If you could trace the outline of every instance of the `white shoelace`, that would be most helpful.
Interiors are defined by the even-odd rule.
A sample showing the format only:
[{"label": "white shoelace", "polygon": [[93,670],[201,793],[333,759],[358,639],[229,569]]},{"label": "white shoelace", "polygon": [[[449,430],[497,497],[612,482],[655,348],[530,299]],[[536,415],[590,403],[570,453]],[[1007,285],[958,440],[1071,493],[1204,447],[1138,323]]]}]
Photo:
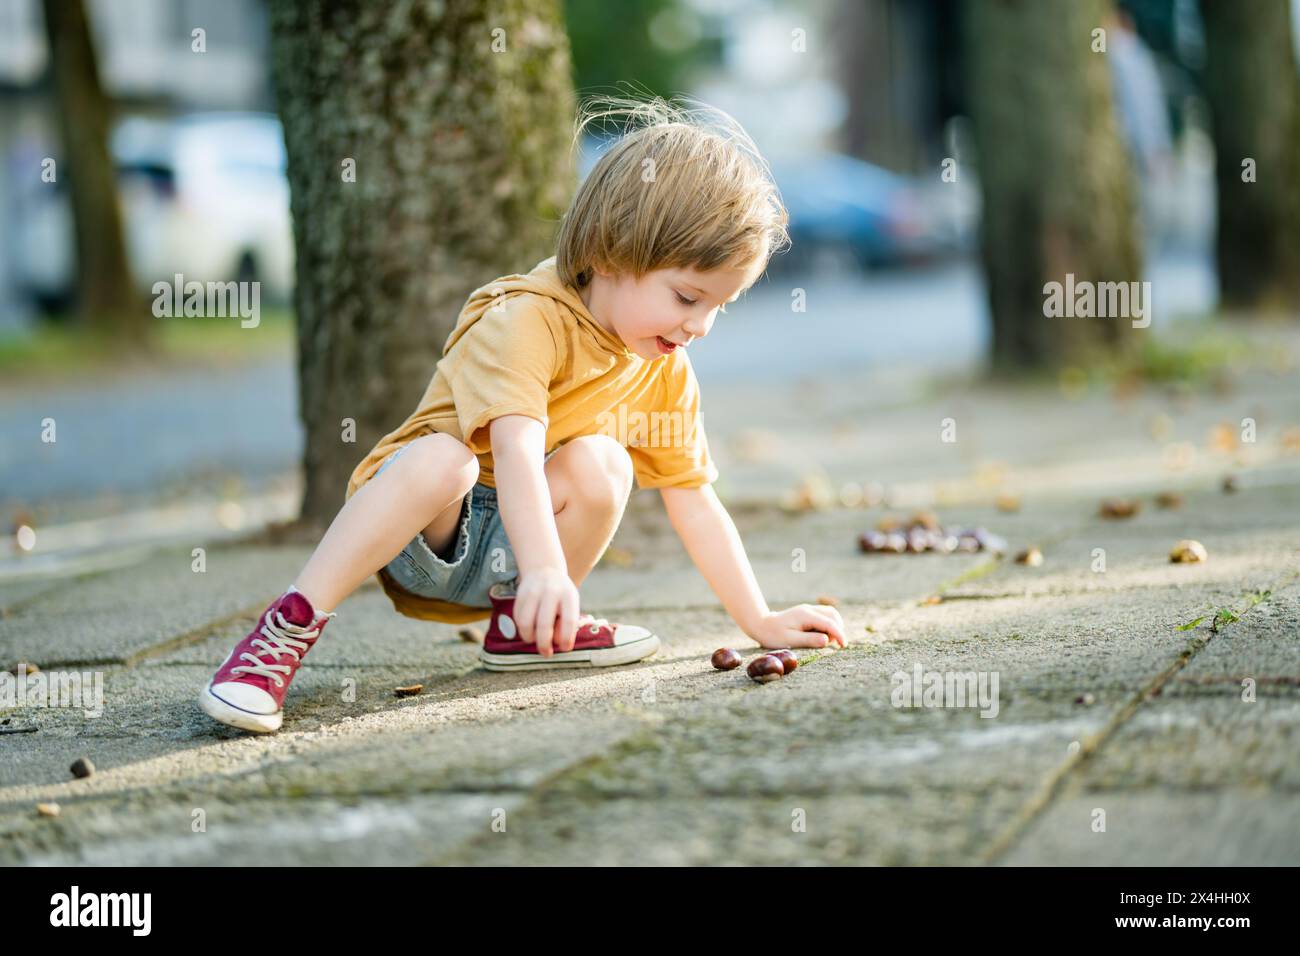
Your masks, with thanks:
[{"label": "white shoelace", "polygon": [[602,626],[610,626],[608,620],[603,618],[596,618],[589,614],[582,614],[579,619],[579,625],[586,623],[592,634],[597,634]]},{"label": "white shoelace", "polygon": [[[281,612],[277,609],[273,615],[280,620],[278,626],[270,617],[260,630],[270,641],[255,637],[252,644],[264,648],[260,655],[255,655],[246,651],[240,655],[240,659],[252,661],[252,665],[239,665],[231,668],[232,673],[254,674],[274,680],[279,688],[284,686],[284,680],[280,675],[288,676],[291,670],[290,664],[278,664],[281,654],[290,654],[295,661],[301,660],[301,652],[305,652],[310,645],[306,641],[294,638],[315,638],[319,633],[319,626],[299,626],[286,621]],[[261,654],[270,654],[278,662],[272,665],[261,660]]]}]

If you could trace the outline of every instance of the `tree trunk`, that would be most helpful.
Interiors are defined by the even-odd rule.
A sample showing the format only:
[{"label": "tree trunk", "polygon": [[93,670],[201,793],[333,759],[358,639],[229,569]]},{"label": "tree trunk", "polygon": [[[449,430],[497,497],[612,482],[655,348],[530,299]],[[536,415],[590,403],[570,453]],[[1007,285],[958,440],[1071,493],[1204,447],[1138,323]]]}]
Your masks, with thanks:
[{"label": "tree trunk", "polygon": [[1113,107],[1111,76],[1105,54],[1093,51],[1093,31],[1102,26],[1110,5],[1102,0],[968,0],[966,44],[972,119],[982,193],[981,241],[992,316],[992,360],[994,371],[1086,365],[1127,352],[1138,340],[1133,317],[1048,316],[1047,283],[1112,282],[1140,282],[1142,265],[1133,175]]},{"label": "tree trunk", "polygon": [[915,172],[930,158],[927,147],[933,137],[931,104],[935,94],[934,77],[938,67],[927,61],[926,35],[930,5],[915,4],[914,0],[838,0],[828,25],[835,44],[835,73],[845,97],[847,113],[842,128],[843,152],[895,171]]},{"label": "tree trunk", "polygon": [[87,327],[118,347],[146,345],[152,326],[150,310],[134,288],[124,240],[115,169],[108,148],[109,106],[100,84],[92,38],[82,0],[44,0],[44,15],[54,92],[58,108],[63,157],[54,174],[67,176],[74,229],[78,305]]},{"label": "tree trunk", "polygon": [[295,301],[299,339],[299,395],[306,435],[303,521],[325,523],[342,505],[349,476],[362,456],[414,410],[431,377],[450,330],[470,291],[501,274],[525,271],[554,251],[555,230],[576,185],[569,153],[574,115],[569,49],[557,0],[464,0],[450,4],[429,0],[393,5],[350,0],[275,0],[271,6],[273,78],[286,138],[297,261]]},{"label": "tree trunk", "polygon": [[[1229,308],[1291,308],[1300,304],[1300,89],[1292,40],[1290,5],[1286,0],[1201,0],[1206,42],[1205,84],[1215,143],[1218,217],[1216,252],[1222,304]],[[1242,165],[1253,160],[1253,171]]]}]

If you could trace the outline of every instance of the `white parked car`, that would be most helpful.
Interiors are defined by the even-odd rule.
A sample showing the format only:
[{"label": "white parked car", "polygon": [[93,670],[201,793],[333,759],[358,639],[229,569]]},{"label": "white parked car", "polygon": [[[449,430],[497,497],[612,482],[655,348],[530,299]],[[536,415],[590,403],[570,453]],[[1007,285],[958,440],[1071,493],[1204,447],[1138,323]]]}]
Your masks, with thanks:
[{"label": "white parked car", "polygon": [[[157,281],[173,284],[176,273],[188,281],[258,280],[262,302],[287,302],[293,286],[293,242],[282,130],[278,119],[271,114],[207,113],[166,120],[128,118],[112,131],[110,149],[116,166],[130,265],[135,281],[146,294]],[[30,190],[20,200],[17,245],[14,256],[19,287],[45,305],[67,302],[75,278],[72,222],[66,182]]]}]

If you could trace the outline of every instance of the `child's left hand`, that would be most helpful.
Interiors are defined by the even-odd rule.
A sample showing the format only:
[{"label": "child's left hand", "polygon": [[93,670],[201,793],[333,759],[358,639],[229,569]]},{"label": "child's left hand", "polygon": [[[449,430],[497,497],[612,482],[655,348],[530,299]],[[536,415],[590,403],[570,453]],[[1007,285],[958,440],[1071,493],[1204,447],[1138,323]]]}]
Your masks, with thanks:
[{"label": "child's left hand", "polygon": [[801,604],[779,612],[768,612],[751,635],[763,648],[821,648],[833,641],[841,647],[845,646],[844,622],[837,609],[829,605]]}]

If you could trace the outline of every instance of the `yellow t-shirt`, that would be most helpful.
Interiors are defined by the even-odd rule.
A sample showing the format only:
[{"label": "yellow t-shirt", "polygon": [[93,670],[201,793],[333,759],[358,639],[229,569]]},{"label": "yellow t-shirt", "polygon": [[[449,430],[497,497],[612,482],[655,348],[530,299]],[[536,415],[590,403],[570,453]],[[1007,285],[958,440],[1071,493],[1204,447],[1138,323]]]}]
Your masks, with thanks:
[{"label": "yellow t-shirt", "polygon": [[[710,455],[700,416],[700,390],[684,348],[649,361],[628,350],[615,334],[603,328],[589,312],[576,290],[559,280],[553,255],[525,274],[505,275],[473,291],[446,343],[434,375],[416,410],[396,429],[383,437],[354,470],[345,496],[349,498],[375,473],[391,452],[420,436],[440,431],[463,441],[478,457],[480,482],[495,488],[489,426],[492,419],[511,414],[527,415],[546,425],[546,451],[577,437],[601,433],[611,436],[628,450],[638,488],[697,487],[717,481],[718,473]],[[414,618],[460,623],[489,617],[490,610],[419,597],[402,590],[380,570],[379,581],[399,612]]]}]

